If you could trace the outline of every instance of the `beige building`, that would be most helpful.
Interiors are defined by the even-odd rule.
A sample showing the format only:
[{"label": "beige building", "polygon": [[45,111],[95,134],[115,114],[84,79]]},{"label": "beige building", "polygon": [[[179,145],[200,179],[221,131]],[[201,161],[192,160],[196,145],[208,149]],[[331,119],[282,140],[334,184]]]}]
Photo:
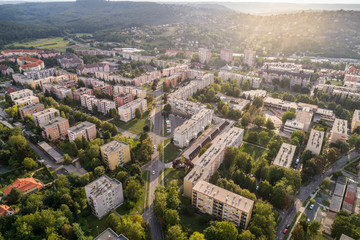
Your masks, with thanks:
[{"label": "beige building", "polygon": [[59,110],[58,110],[54,108],[49,108],[42,111],[34,113],[33,116],[34,120],[36,125],[41,126],[48,123],[53,120],[57,117],[61,115],[60,114]]},{"label": "beige building", "polygon": [[316,155],[320,155],[320,154],[322,147],[324,136],[324,132],[313,129],[311,129],[311,130],[307,145],[305,150],[309,150],[310,151],[314,154]]},{"label": "beige building", "polygon": [[130,148],[128,144],[124,142],[121,142],[117,140],[114,140],[110,142],[101,146],[100,148],[103,161],[110,170],[115,170],[116,166],[121,166],[127,162],[131,160],[130,152]]},{"label": "beige building", "polygon": [[104,174],[103,176],[99,178],[85,186],[85,191],[87,199],[88,204],[91,209],[93,214],[100,219],[110,212],[112,210],[116,208],[122,204],[124,200],[122,183],[116,179],[112,179]]},{"label": "beige building", "polygon": [[11,98],[12,102],[13,101],[16,99],[22,98],[30,96],[33,96],[33,91],[29,89],[21,89],[23,90],[18,90],[20,91],[13,92],[9,94]]},{"label": "beige building", "polygon": [[305,132],[309,132],[313,117],[313,113],[310,108],[303,108],[303,110],[301,111],[296,111],[296,115],[295,120],[299,122],[304,124],[303,129],[301,129]]},{"label": "beige building", "polygon": [[289,133],[290,134],[295,131],[300,130],[302,131],[304,128],[304,124],[296,120],[288,120],[290,119],[286,120],[285,124],[284,125],[284,130],[282,130],[286,133]]},{"label": "beige building", "polygon": [[330,140],[331,143],[335,143],[338,140],[344,142],[346,141],[348,136],[347,133],[348,132],[347,121],[345,120],[336,118],[333,125],[331,133]]},{"label": "beige building", "polygon": [[19,109],[20,116],[22,120],[28,115],[31,115],[40,111],[44,110],[44,105],[40,103],[34,103],[36,104],[32,104],[24,106],[20,108]]},{"label": "beige building", "polygon": [[67,135],[67,131],[69,128],[69,124],[68,120],[61,117],[57,117],[44,125],[41,126],[42,130],[42,134],[44,138],[46,138],[50,140],[63,139],[65,139]]},{"label": "beige building", "polygon": [[360,126],[360,110],[355,110],[353,116],[351,124],[351,133],[353,133],[356,128]]},{"label": "beige building", "polygon": [[246,229],[250,221],[254,205],[254,201],[214,185],[202,180],[201,180],[192,188],[192,205],[198,208],[201,212],[209,214],[219,218],[225,221],[231,222],[242,229]]},{"label": "beige building", "polygon": [[296,148],[296,146],[287,143],[283,143],[273,163],[273,165],[275,165],[286,168],[290,168],[291,165],[295,154]]},{"label": "beige building", "polygon": [[118,108],[118,112],[120,116],[120,120],[127,122],[135,118],[135,113],[136,109],[140,109],[140,112],[143,113],[147,111],[147,100],[145,99],[139,98],[126,104]]},{"label": "beige building", "polygon": [[183,147],[188,146],[190,142],[192,139],[196,139],[198,134],[203,131],[204,131],[206,127],[210,125],[212,120],[213,114],[213,110],[205,108],[203,108],[189,119],[185,121],[182,125],[177,127],[174,131],[174,135],[173,139],[174,141],[174,145],[178,146],[179,147]]},{"label": "beige building", "polygon": [[28,96],[23,98],[17,99],[13,101],[15,105],[20,105],[25,106],[31,104],[39,103],[39,98],[35,96]]},{"label": "beige building", "polygon": [[244,64],[248,65],[250,67],[254,67],[256,63],[256,51],[250,50],[245,50],[244,53]]},{"label": "beige building", "polygon": [[231,146],[233,147],[237,147],[241,146],[244,134],[244,130],[236,127],[231,128],[231,129],[215,138],[214,143],[210,148],[205,151],[205,153],[198,158],[193,161],[195,167],[184,177],[184,195],[191,198],[192,190],[193,186],[201,179],[207,181],[209,180],[212,175],[219,167],[223,161],[225,154],[226,148]]},{"label": "beige building", "polygon": [[233,51],[228,49],[222,49],[220,53],[220,59],[226,62],[232,62],[233,58]]},{"label": "beige building", "polygon": [[96,138],[96,125],[87,121],[83,122],[81,122],[81,123],[68,129],[68,134],[69,140],[70,142],[75,141],[76,138],[80,138],[81,139],[83,137],[88,141],[92,140]]},{"label": "beige building", "polygon": [[205,64],[205,63],[209,63],[211,56],[211,51],[209,49],[205,48],[199,48],[199,59],[200,63]]}]

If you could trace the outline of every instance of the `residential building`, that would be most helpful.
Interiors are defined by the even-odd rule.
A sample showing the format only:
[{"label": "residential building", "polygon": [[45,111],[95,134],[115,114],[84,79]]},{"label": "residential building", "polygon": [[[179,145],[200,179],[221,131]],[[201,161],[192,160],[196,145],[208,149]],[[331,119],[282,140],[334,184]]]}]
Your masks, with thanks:
[{"label": "residential building", "polygon": [[20,190],[25,194],[27,194],[35,192],[39,190],[43,187],[43,184],[42,183],[35,180],[34,178],[30,177],[28,178],[20,178],[16,179],[14,183],[13,183],[3,190],[4,195],[6,196],[10,193],[13,188],[16,188]]},{"label": "residential building", "polygon": [[320,155],[324,138],[324,131],[314,130],[316,129],[311,129],[311,130],[307,145],[305,150],[309,150],[310,151],[315,155]]},{"label": "residential building", "polygon": [[291,108],[296,109],[297,109],[298,105],[294,102],[286,101],[281,99],[275,98],[274,98],[267,96],[268,97],[264,98],[264,106],[272,108],[283,111],[287,111],[291,109]]},{"label": "residential building", "polygon": [[94,64],[82,65],[78,66],[76,70],[78,75],[87,74],[94,74],[96,72],[109,72],[109,66],[108,64],[100,63],[96,63]]},{"label": "residential building", "polygon": [[147,101],[148,100],[139,98],[137,99],[132,101],[118,108],[118,112],[120,116],[120,120],[126,122],[127,122],[135,118],[135,113],[136,109],[140,109],[140,112],[143,113],[147,111]]},{"label": "residential building", "polygon": [[184,64],[182,65],[178,65],[178,64],[174,67],[164,68],[162,71],[162,76],[164,77],[168,77],[173,75],[179,72],[186,72],[190,69],[188,69],[188,65]]},{"label": "residential building", "polygon": [[303,131],[304,127],[304,123],[302,123],[294,119],[292,120],[288,119],[288,121],[287,119],[284,125],[284,130],[282,130],[286,133],[292,134],[291,133],[298,130]]},{"label": "residential building", "polygon": [[110,228],[108,228],[105,230],[92,240],[128,240],[128,238],[127,238],[122,234],[119,235]]},{"label": "residential building", "polygon": [[254,67],[256,64],[256,51],[250,50],[246,49],[248,50],[244,50],[244,64],[248,65],[250,67]]},{"label": "residential building", "polygon": [[298,110],[296,111],[296,115],[295,120],[298,122],[303,124],[304,125],[302,130],[305,132],[309,132],[313,117],[313,110],[312,112],[310,108],[303,108],[303,110]]},{"label": "residential building", "polygon": [[19,111],[21,119],[24,120],[24,119],[27,115],[31,115],[38,112],[42,111],[45,108],[43,104],[39,103],[34,103],[36,104],[30,104],[19,108]]},{"label": "residential building", "polygon": [[283,143],[273,163],[271,164],[286,168],[290,168],[291,165],[295,154],[296,148],[296,146],[287,143]]},{"label": "residential building", "polygon": [[0,73],[3,75],[9,75],[14,73],[14,71],[11,67],[4,65],[0,65]]},{"label": "residential building", "polygon": [[122,52],[122,58],[125,59],[132,61],[144,61],[149,64],[152,60],[155,57],[149,56],[145,56],[138,54],[126,52]]},{"label": "residential building", "polygon": [[15,211],[12,207],[5,205],[0,205],[0,217],[4,216],[8,216],[14,214],[15,212]]},{"label": "residential building", "polygon": [[17,99],[16,99],[13,101],[15,105],[21,105],[23,106],[31,104],[39,103],[39,98],[35,96],[28,96],[23,98]]},{"label": "residential building", "polygon": [[218,169],[220,165],[223,161],[225,154],[226,148],[230,146],[235,147],[241,146],[244,134],[244,130],[239,128],[234,127],[226,132],[218,136],[213,140],[214,144],[210,146],[210,148],[205,151],[205,153],[198,158],[193,160],[194,166],[192,170],[185,176],[184,181],[184,196],[191,198],[192,196],[192,189],[199,180],[203,180],[208,181],[214,172]]},{"label": "residential building", "polygon": [[116,106],[115,102],[107,99],[98,99],[98,111],[101,113],[105,114],[109,112],[110,110],[116,108]]},{"label": "residential building", "polygon": [[35,124],[39,126],[45,125],[46,124],[53,120],[59,116],[60,116],[60,111],[54,108],[49,108],[44,110],[37,112],[32,115],[34,119]]},{"label": "residential building", "polygon": [[71,99],[73,98],[72,91],[71,89],[63,86],[59,84],[55,84],[47,83],[45,84],[43,84],[43,92],[46,92],[51,93],[55,95],[57,99],[62,100],[65,98],[69,98]]},{"label": "residential building", "polygon": [[353,214],[355,211],[356,204],[357,194],[357,183],[349,179],[344,197],[342,206],[342,210],[344,210],[348,212],[349,214]]},{"label": "residential building", "polygon": [[24,57],[18,57],[17,60],[18,65],[20,65],[20,71],[29,71],[40,70],[45,68],[44,62],[41,60],[40,59],[23,56]]},{"label": "residential building", "polygon": [[197,113],[203,108],[205,108],[205,105],[198,103],[178,98],[168,98],[168,99],[167,103],[170,104],[171,108],[171,111],[177,113],[188,115],[193,115]]},{"label": "residential building", "polygon": [[346,142],[348,136],[347,133],[348,132],[347,121],[345,120],[336,118],[333,125],[331,133],[330,140],[331,143],[335,143],[338,139],[339,140],[343,142]]},{"label": "residential building", "polygon": [[93,89],[96,90],[97,90],[108,95],[112,95],[112,86],[106,83],[101,83],[103,84],[95,85],[94,84]]},{"label": "residential building", "polygon": [[335,115],[333,111],[331,110],[326,109],[318,108],[315,113],[314,118],[314,122],[319,122],[320,120],[324,120],[331,123],[335,121]]},{"label": "residential building", "polygon": [[211,51],[209,49],[205,48],[199,48],[199,59],[200,63],[204,64],[209,63],[211,56]]},{"label": "residential building", "polygon": [[220,59],[226,62],[232,62],[233,58],[233,51],[228,49],[222,49],[220,53]]},{"label": "residential building", "polygon": [[69,139],[70,142],[76,141],[74,140],[77,138],[83,139],[81,138],[83,137],[88,141],[92,140],[96,138],[97,131],[96,130],[96,125],[87,121],[84,121],[72,127],[67,130]]},{"label": "residential building", "polygon": [[356,240],[352,238],[343,233],[342,232],[340,239],[338,240]]},{"label": "residential building", "polygon": [[50,69],[45,69],[34,71],[30,71],[24,72],[24,75],[34,80],[45,78],[49,77],[54,76],[56,71],[55,68],[48,68]]},{"label": "residential building", "polygon": [[83,60],[76,55],[77,54],[71,53],[66,53],[57,58],[58,63],[60,64],[62,68],[74,68],[80,65],[82,65],[84,64]]},{"label": "residential building", "polygon": [[355,110],[353,116],[351,124],[351,133],[353,133],[356,128],[360,126],[360,110]]},{"label": "residential building", "polygon": [[137,96],[139,98],[145,98],[146,96],[146,90],[144,89],[139,88],[134,86],[130,86],[114,85],[113,88],[113,92],[114,94],[125,93],[129,93],[133,95],[133,96]]},{"label": "residential building", "polygon": [[174,145],[175,145],[182,148],[183,147],[188,146],[190,142],[192,139],[196,139],[198,134],[203,131],[204,131],[206,127],[210,125],[212,120],[213,114],[213,110],[205,108],[203,108],[189,119],[185,121],[182,125],[177,127],[174,131],[174,135],[173,139]]},{"label": "residential building", "polygon": [[91,209],[93,214],[100,219],[110,212],[112,210],[116,208],[122,204],[124,200],[122,183],[115,178],[111,179],[109,176],[104,175],[99,178],[85,186],[85,191],[87,199],[88,204]]},{"label": "residential building", "polygon": [[220,71],[218,75],[218,76],[222,78],[223,81],[233,80],[234,79],[238,80],[239,84],[242,85],[245,80],[249,81],[250,87],[255,89],[260,87],[261,81],[261,79],[257,77],[242,75],[244,74],[240,74],[224,71]]},{"label": "residential building", "polygon": [[119,107],[128,103],[134,100],[134,96],[132,94],[128,93],[120,93],[116,95],[114,95],[113,99],[116,105],[116,107]]},{"label": "residential building", "polygon": [[58,81],[58,84],[62,85],[64,87],[69,88],[73,88],[71,87],[76,88],[77,86],[77,80],[73,79],[62,79]]},{"label": "residential building", "polygon": [[173,88],[177,86],[179,81],[180,82],[181,82],[185,80],[187,76],[187,73],[185,72],[178,72],[175,74],[165,78],[165,83],[167,87]]},{"label": "residential building", "polygon": [[73,96],[74,100],[80,101],[80,97],[84,94],[93,95],[93,90],[89,88],[83,87],[73,90]]},{"label": "residential building", "polygon": [[39,50],[21,49],[8,49],[10,50],[5,50],[1,51],[1,54],[7,57],[16,56],[39,56],[37,55],[44,52],[43,50]]},{"label": "residential building", "polygon": [[64,158],[62,154],[61,154],[57,151],[50,145],[47,142],[43,141],[37,144],[48,156],[58,164],[62,163],[64,160]]},{"label": "residential building", "polygon": [[76,50],[76,53],[80,55],[95,55],[93,56],[99,55],[103,55],[108,57],[112,57],[116,56],[116,51],[110,50],[106,50],[94,49],[88,50],[89,49],[85,50]]},{"label": "residential building", "polygon": [[29,89],[23,89],[15,92],[13,92],[9,94],[11,98],[12,102],[13,101],[16,99],[25,98],[23,97],[33,96],[33,91]]},{"label": "residential building", "polygon": [[244,95],[246,99],[254,100],[257,97],[265,98],[267,94],[268,93],[264,90],[251,90],[247,91],[243,91],[242,94],[243,95]]},{"label": "residential building", "polygon": [[344,81],[356,82],[360,82],[360,75],[345,74]]},{"label": "residential building", "polygon": [[192,192],[192,205],[198,208],[201,212],[209,214],[219,218],[225,221],[231,222],[242,229],[246,229],[250,221],[254,205],[254,201],[209,183],[203,180],[199,180],[197,184],[193,187]]},{"label": "residential building", "polygon": [[335,190],[334,188],[333,194],[331,198],[329,209],[330,212],[333,212],[338,213],[341,209],[342,202],[345,194],[345,191],[347,183],[347,178],[339,176],[337,180],[335,186]]},{"label": "residential building", "polygon": [[86,107],[89,111],[93,111],[93,106],[95,106],[97,107],[97,111],[104,114],[108,113],[110,110],[116,107],[115,102],[110,100],[104,99],[99,99],[92,95],[86,94],[84,94],[80,96],[81,106]]},{"label": "residential building", "polygon": [[123,165],[131,160],[129,144],[125,143],[126,142],[121,142],[115,139],[115,140],[101,146],[100,148],[102,159],[103,161],[110,170],[115,170],[115,168],[119,166],[123,166]]},{"label": "residential building", "polygon": [[67,135],[67,131],[69,128],[69,124],[68,120],[61,117],[58,117],[41,126],[42,130],[42,136],[50,140],[65,139]]}]

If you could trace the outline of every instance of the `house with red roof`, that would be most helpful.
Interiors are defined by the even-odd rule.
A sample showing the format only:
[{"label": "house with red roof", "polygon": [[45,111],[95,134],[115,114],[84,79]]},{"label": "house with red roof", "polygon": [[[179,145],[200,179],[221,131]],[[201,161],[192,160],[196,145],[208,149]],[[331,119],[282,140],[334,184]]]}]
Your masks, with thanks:
[{"label": "house with red roof", "polygon": [[14,210],[12,207],[5,205],[0,205],[0,217],[5,216],[11,215],[14,214],[15,211]]},{"label": "house with red roof", "polygon": [[27,178],[17,179],[14,183],[9,186],[3,191],[5,196],[6,196],[10,193],[13,188],[16,188],[22,191],[26,194],[38,191],[39,190],[43,187],[43,184],[41,182],[37,182],[34,178],[30,177],[32,178]]},{"label": "house with red roof", "polygon": [[44,62],[41,60],[36,58],[26,57],[28,56],[17,57],[17,62],[20,66],[20,71],[29,71],[40,70],[45,68]]},{"label": "house with red roof", "polygon": [[8,75],[14,73],[14,70],[10,67],[5,65],[1,65],[0,63],[0,72],[4,75]]}]

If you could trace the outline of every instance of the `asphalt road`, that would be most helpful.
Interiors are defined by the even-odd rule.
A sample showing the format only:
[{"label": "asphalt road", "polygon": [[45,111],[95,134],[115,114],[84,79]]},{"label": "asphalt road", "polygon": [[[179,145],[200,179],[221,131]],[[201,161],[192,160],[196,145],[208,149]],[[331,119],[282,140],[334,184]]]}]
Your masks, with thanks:
[{"label": "asphalt road", "polygon": [[323,174],[316,176],[307,186],[303,186],[299,188],[300,194],[294,197],[294,204],[286,211],[280,212],[280,216],[283,218],[277,229],[276,235],[276,239],[283,239],[283,234],[282,232],[286,225],[291,223],[297,212],[302,206],[302,205],[310,194],[318,187],[325,178],[329,176],[333,173],[343,168],[344,165],[350,160],[360,155],[356,152],[352,152],[352,153],[342,157],[336,162],[328,168],[326,170]]}]

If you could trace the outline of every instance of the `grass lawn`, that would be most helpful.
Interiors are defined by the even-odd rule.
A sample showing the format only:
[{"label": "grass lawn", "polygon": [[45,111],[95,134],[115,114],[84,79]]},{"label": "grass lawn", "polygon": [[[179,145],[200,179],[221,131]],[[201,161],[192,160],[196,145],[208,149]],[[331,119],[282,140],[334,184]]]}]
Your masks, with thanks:
[{"label": "grass lawn", "polygon": [[265,150],[265,149],[252,145],[251,145],[247,143],[243,143],[240,148],[241,151],[247,153],[254,159],[255,163],[260,159],[263,154]]},{"label": "grass lawn", "polygon": [[150,123],[148,119],[149,113],[148,111],[144,113],[142,118],[140,120],[136,119],[132,119],[132,120],[128,122],[118,121],[110,121],[113,123],[118,127],[122,129],[138,135],[139,134],[140,134],[143,132],[143,128],[145,125]]},{"label": "grass lawn", "polygon": [[168,136],[172,133],[168,133],[167,130],[167,126],[166,122],[167,118],[165,116],[163,120],[164,128],[164,132],[163,136]]},{"label": "grass lawn", "polygon": [[127,214],[129,215],[138,214],[142,214],[144,211],[145,191],[145,187],[147,183],[147,172],[149,171],[143,171],[142,173],[142,177],[144,181],[145,184],[143,186],[141,190],[141,195],[140,199],[136,202],[134,207],[132,209],[128,209],[126,208],[126,204],[123,204],[115,210],[120,214],[123,215]]},{"label": "grass lawn", "polygon": [[331,85],[339,86],[343,86],[344,82],[342,81],[330,81],[331,83]]},{"label": "grass lawn", "polygon": [[158,182],[161,187],[162,184],[162,176],[163,170],[160,170],[159,175]]},{"label": "grass lawn", "polygon": [[[267,132],[269,137],[267,142],[263,145],[262,146],[266,147],[271,138],[273,137],[274,133],[273,131],[270,131],[264,128],[259,128],[255,127],[255,128],[246,129],[244,135],[244,141],[248,141],[248,136],[250,132],[254,132],[259,133],[263,131]],[[257,143],[254,144],[262,145],[261,144],[257,142]]]},{"label": "grass lawn", "polygon": [[109,214],[105,216],[100,220],[91,213],[88,217],[80,217],[80,223],[86,235],[89,234],[93,237],[95,237],[101,233],[109,227],[107,223],[106,224],[106,220]]},{"label": "grass lawn", "polygon": [[147,177],[147,183],[146,181],[147,186],[147,190],[146,195],[147,193],[146,200],[146,210],[149,206],[149,195],[150,181],[150,173],[151,172],[147,171],[148,172]]},{"label": "grass lawn", "polygon": [[166,144],[167,144],[172,140],[169,138],[167,139],[165,139],[164,142],[164,146],[166,146]]},{"label": "grass lawn", "polygon": [[28,47],[33,47],[37,49],[53,49],[58,51],[65,52],[66,48],[68,48],[67,43],[68,45],[69,41],[64,41],[62,37],[58,37],[54,38],[48,38],[38,39],[33,41],[25,42],[16,42],[11,44],[12,46],[17,47],[23,47],[21,46]]},{"label": "grass lawn", "polygon": [[185,176],[185,171],[181,169],[167,168],[166,168],[164,172],[164,184],[166,188],[170,183],[173,180],[178,180],[178,184],[179,188],[183,183],[183,180]]},{"label": "grass lawn", "polygon": [[180,152],[179,149],[181,149],[177,147],[172,143],[170,142],[164,149],[164,162],[167,163],[171,162],[176,159]]},{"label": "grass lawn", "polygon": [[344,169],[356,175],[357,175],[357,171],[356,166],[359,164],[360,158],[356,160],[347,165],[346,165]]}]

